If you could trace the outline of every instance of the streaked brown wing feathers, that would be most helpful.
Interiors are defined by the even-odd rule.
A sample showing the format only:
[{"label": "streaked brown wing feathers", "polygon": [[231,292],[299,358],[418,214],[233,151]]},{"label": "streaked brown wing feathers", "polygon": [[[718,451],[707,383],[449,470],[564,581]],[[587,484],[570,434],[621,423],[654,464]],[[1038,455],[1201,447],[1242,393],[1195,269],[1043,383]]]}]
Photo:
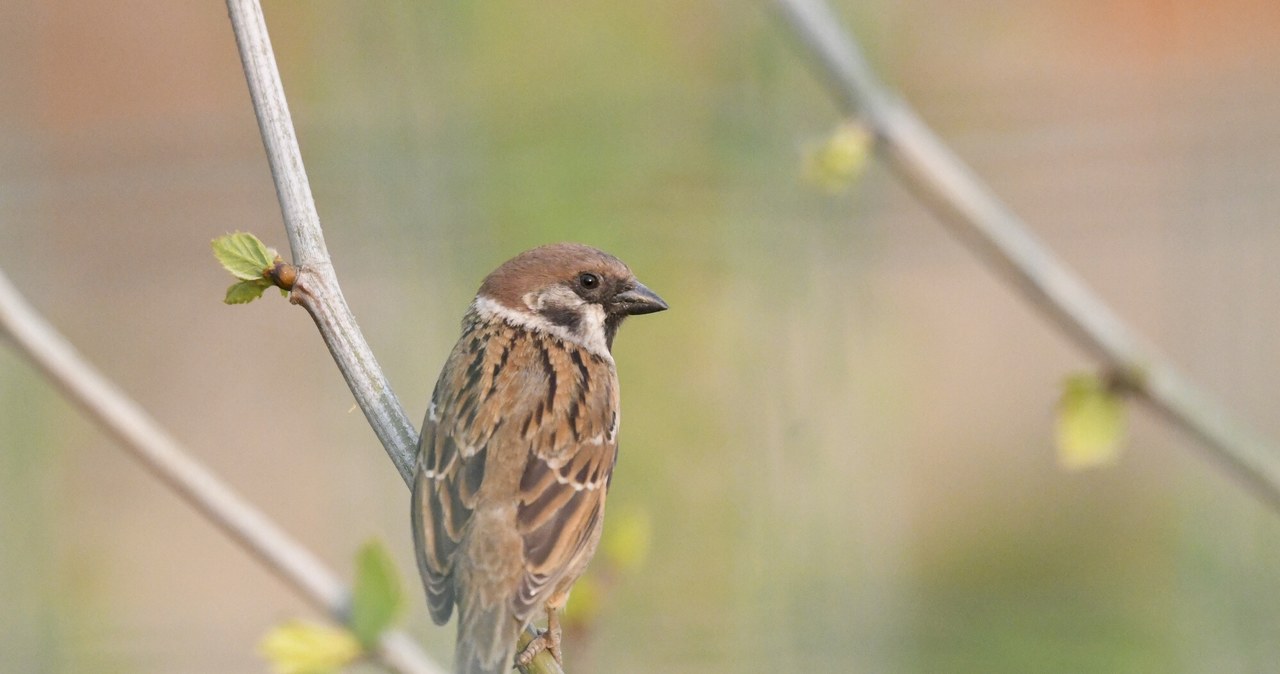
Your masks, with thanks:
[{"label": "streaked brown wing feathers", "polygon": [[497,371],[485,367],[490,339],[487,330],[472,331],[456,345],[438,381],[421,435],[413,501],[415,544],[420,570],[426,582],[429,608],[436,623],[448,621],[454,598],[451,578],[455,555],[476,504],[488,457],[487,445],[492,435],[501,425],[500,420],[485,427],[478,423],[484,401],[495,387],[487,380]]},{"label": "streaked brown wing feathers", "polygon": [[[580,573],[583,569],[573,568],[602,517],[609,477],[617,457],[616,432],[617,390],[612,365],[600,361],[598,357],[574,346],[558,348],[542,344],[543,363],[555,385],[549,388],[546,402],[553,419],[564,420],[557,424],[524,423],[524,438],[531,450],[521,481],[517,523],[525,542],[526,574],[516,600],[517,616],[526,617],[540,605],[547,584],[558,584],[567,573]],[[586,366],[590,359],[595,359],[594,367]],[[542,410],[541,403],[534,414]]]},{"label": "streaked brown wing feathers", "polygon": [[507,326],[471,324],[445,364],[423,431],[414,496],[416,544],[432,614],[438,623],[448,619],[454,599],[451,571],[485,479],[502,479],[485,473],[527,451],[522,473],[512,475],[510,486],[517,506],[516,525],[524,540],[525,574],[514,600],[516,617],[524,621],[547,598],[541,593],[548,584],[557,584],[569,573],[581,573],[572,567],[586,548],[602,516],[609,475],[616,459],[617,389],[613,365],[579,346]]}]

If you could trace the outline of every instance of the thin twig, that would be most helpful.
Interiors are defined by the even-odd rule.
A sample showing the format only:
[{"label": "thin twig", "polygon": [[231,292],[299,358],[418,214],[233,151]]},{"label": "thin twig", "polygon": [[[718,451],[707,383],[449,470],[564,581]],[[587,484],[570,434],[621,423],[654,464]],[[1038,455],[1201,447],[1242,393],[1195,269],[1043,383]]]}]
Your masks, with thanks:
[{"label": "thin twig", "polygon": [[228,0],[227,4],[248,85],[275,185],[298,277],[290,297],[310,313],[343,376],[374,431],[407,485],[411,485],[418,435],[377,362],[340,290],[325,243],[261,8],[258,0]]},{"label": "thin twig", "polygon": [[[412,485],[418,435],[376,360],[342,294],[325,243],[260,4],[257,0],[226,0],[245,74],[274,180],[298,275],[289,300],[303,306],[311,315],[361,409],[407,485]],[[554,659],[541,657],[520,670],[526,674],[564,674]],[[531,626],[525,632],[534,635]]]},{"label": "thin twig", "polygon": [[[322,561],[200,463],[136,403],[87,362],[77,351],[23,299],[0,269],[0,331],[69,398],[123,445],[139,462],[210,521],[314,605],[341,623],[347,620],[350,594],[338,577]],[[407,674],[438,674],[442,673],[402,631],[394,630],[384,634],[378,659],[393,670]]]},{"label": "thin twig", "polygon": [[1085,283],[1032,234],[1030,228],[1011,212],[913,112],[878,81],[852,37],[843,28],[823,0],[774,0],[780,14],[817,65],[832,94],[849,114],[857,115],[876,137],[879,152],[905,185],[1025,299],[1109,369],[1122,374],[1129,389],[1172,422],[1198,438],[1211,457],[1274,508],[1280,509],[1280,451],[1241,423],[1230,418],[1225,409],[1181,375],[1172,364],[1137,337]]}]

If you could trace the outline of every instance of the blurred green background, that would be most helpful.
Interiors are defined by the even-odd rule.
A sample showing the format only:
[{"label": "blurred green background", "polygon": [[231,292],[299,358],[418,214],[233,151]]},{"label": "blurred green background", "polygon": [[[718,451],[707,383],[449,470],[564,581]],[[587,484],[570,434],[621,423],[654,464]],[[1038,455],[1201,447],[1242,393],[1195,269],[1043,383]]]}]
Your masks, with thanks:
[{"label": "blurred green background", "polygon": [[[321,215],[345,293],[411,416],[419,419],[468,301],[485,272],[522,249],[559,239],[588,242],[618,254],[673,305],[670,312],[629,322],[616,344],[627,421],[609,518],[647,518],[652,533],[645,563],[614,581],[586,637],[568,646],[570,672],[1271,672],[1280,660],[1280,520],[1203,459],[1192,441],[1139,410],[1124,457],[1110,470],[1063,473],[1053,455],[1053,405],[1063,376],[1092,365],[978,263],[878,165],[847,193],[833,198],[803,182],[803,152],[838,123],[837,112],[762,2],[267,2],[267,15]],[[229,278],[210,257],[208,240],[231,229],[251,230],[284,249],[277,205],[222,2],[0,0],[0,266],[73,342],[231,483],[347,574],[356,548],[372,535],[388,540],[414,599],[408,628],[447,664],[454,630],[429,625],[413,572],[405,489],[357,410],[305,313],[274,296],[244,308],[219,303]],[[1266,0],[983,1],[840,2],[878,69],[1033,228],[1136,327],[1244,418],[1280,439],[1280,274],[1280,5]],[[268,627],[310,610],[91,427],[9,348],[0,355],[0,672],[265,672],[255,646]]]}]

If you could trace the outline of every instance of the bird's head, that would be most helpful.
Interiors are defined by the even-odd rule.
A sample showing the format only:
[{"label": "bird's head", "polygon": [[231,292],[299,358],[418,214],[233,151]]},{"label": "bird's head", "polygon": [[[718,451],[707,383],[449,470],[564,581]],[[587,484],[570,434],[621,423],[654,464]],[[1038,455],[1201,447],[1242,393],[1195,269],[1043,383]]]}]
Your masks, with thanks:
[{"label": "bird's head", "polygon": [[615,257],[594,248],[579,244],[562,243],[542,246],[522,253],[503,264],[485,279],[476,297],[477,311],[499,315],[505,320],[531,329],[547,331],[597,351],[607,352],[620,325],[627,316],[658,312],[668,308],[666,302],[638,281],[627,265]]}]

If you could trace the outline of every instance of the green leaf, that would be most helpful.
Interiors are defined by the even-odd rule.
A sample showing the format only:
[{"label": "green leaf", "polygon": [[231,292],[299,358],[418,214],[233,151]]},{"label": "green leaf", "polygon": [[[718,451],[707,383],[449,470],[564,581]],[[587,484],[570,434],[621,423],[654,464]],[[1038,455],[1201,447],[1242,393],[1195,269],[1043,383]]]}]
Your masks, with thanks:
[{"label": "green leaf", "polygon": [[345,629],[298,621],[292,621],[271,629],[259,645],[259,651],[272,665],[272,669],[278,674],[329,674],[349,664],[361,656],[364,650],[351,632]]},{"label": "green leaf", "polygon": [[273,285],[269,280],[262,278],[254,280],[242,280],[228,287],[224,300],[225,304],[244,304],[260,298],[265,290]]},{"label": "green leaf", "polygon": [[263,278],[265,270],[272,266],[277,255],[275,251],[267,247],[252,233],[234,232],[214,239],[211,243],[214,255],[226,270],[239,279],[248,281]]},{"label": "green leaf", "polygon": [[357,639],[368,648],[372,648],[386,629],[392,624],[402,605],[401,589],[394,565],[383,545],[377,541],[370,541],[361,548],[357,555],[356,573],[350,626]]},{"label": "green leaf", "polygon": [[1059,405],[1057,423],[1057,441],[1059,462],[1065,468],[1075,470],[1089,468],[1112,463],[1117,457],[1127,426],[1126,406],[1121,394],[1095,374],[1078,374],[1067,378]]},{"label": "green leaf", "polygon": [[805,173],[808,181],[831,194],[838,194],[846,189],[861,176],[868,162],[872,147],[872,136],[865,127],[856,122],[848,121],[840,125],[824,143],[810,150],[806,156]]}]

